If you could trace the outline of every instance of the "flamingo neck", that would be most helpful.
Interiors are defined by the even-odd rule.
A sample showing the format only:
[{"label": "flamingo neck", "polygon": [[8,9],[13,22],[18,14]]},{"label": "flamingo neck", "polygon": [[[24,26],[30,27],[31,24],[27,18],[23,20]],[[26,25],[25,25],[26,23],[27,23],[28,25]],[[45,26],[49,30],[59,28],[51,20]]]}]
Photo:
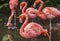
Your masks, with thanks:
[{"label": "flamingo neck", "polygon": [[22,10],[22,14],[23,12],[24,14],[27,7],[27,3],[25,3],[25,5]]},{"label": "flamingo neck", "polygon": [[39,0],[37,0],[33,3],[36,3],[34,4],[35,6],[39,4]]},{"label": "flamingo neck", "polygon": [[25,21],[21,27],[20,29],[20,33],[19,33],[22,37],[26,38],[30,38],[29,34],[25,32],[24,31],[25,26],[28,24],[28,17],[25,15],[26,20]]},{"label": "flamingo neck", "polygon": [[25,26],[28,24],[28,17],[29,16],[25,15],[24,16],[26,19],[22,26],[21,27],[20,32],[23,33],[24,31]]},{"label": "flamingo neck", "polygon": [[38,12],[41,12],[43,8],[44,4],[44,2],[42,1],[40,1],[41,4],[38,10],[40,11]]}]

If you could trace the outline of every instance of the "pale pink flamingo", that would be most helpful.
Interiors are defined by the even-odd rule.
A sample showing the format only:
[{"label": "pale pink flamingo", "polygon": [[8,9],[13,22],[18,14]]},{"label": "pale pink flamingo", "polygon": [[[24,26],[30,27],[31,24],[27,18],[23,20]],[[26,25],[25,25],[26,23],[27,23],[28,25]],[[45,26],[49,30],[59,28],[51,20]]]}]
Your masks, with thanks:
[{"label": "pale pink flamingo", "polygon": [[[45,7],[43,10],[43,6],[44,2],[42,0],[37,0],[35,1],[33,6],[35,7],[39,2],[40,1],[41,5],[38,10],[40,11],[38,12],[39,16],[42,14],[43,14],[47,17],[45,18],[50,20],[50,36],[49,41],[51,41],[51,27],[52,29],[51,24],[51,19],[53,19],[57,17],[58,16],[60,16],[60,14],[59,10],[53,7]],[[41,15],[40,19],[42,17]],[[37,4],[36,5],[36,3],[37,3]],[[44,20],[45,20],[45,19],[44,18]]]},{"label": "pale pink flamingo", "polygon": [[23,37],[26,38],[33,38],[38,36],[42,34],[47,35],[49,38],[49,35],[47,29],[43,29],[43,28],[40,24],[32,22],[30,23],[28,23],[28,19],[29,19],[27,14],[22,14],[19,16],[19,20],[21,24],[24,18],[26,18],[26,19],[22,26],[21,26],[19,34]]},{"label": "pale pink flamingo", "polygon": [[[57,9],[53,7],[46,7],[43,9],[44,2],[42,0],[37,0],[35,1],[33,6],[36,7],[36,5],[38,5],[38,3],[41,3],[41,6],[39,7],[39,9],[38,8],[39,12],[38,13],[40,17],[40,14],[44,14],[46,16],[46,20],[48,18],[48,19],[52,19],[58,16],[60,16],[60,11]],[[39,14],[39,13],[41,13]],[[37,4],[36,3],[37,3]],[[42,17],[42,16],[41,17]]]},{"label": "pale pink flamingo", "polygon": [[20,5],[20,9],[22,9],[22,13],[24,13],[28,14],[29,18],[35,18],[37,13],[36,12],[37,10],[31,7],[27,8],[27,4],[28,6],[27,2],[21,2]]},{"label": "pale pink flamingo", "polygon": [[15,8],[16,8],[18,4],[18,0],[10,0],[9,3],[10,8],[11,12],[11,15],[9,16],[8,23],[7,24],[9,30],[10,28],[10,24],[12,19],[14,15]]},{"label": "pale pink flamingo", "polygon": [[[37,16],[41,17],[42,19],[46,19],[46,16],[44,14],[39,14],[37,9],[34,9],[34,8],[30,8],[31,7],[27,8],[27,3],[25,2],[20,3],[20,9],[22,9],[22,13],[24,13],[25,12],[26,14],[28,14],[29,18],[36,18]],[[37,4],[37,3],[36,4]],[[27,9],[26,8],[27,8]],[[37,14],[38,13],[38,14]]]}]

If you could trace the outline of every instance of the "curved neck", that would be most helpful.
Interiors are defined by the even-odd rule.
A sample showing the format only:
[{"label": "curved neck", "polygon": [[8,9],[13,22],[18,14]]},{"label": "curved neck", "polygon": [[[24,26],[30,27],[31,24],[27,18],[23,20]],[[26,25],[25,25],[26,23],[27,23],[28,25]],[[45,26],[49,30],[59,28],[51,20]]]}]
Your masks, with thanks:
[{"label": "curved neck", "polygon": [[24,16],[26,19],[22,26],[21,26],[19,34],[23,37],[25,38],[29,38],[31,37],[27,34],[29,33],[24,32],[24,29],[28,23],[28,15],[25,14]]},{"label": "curved neck", "polygon": [[43,8],[44,4],[44,2],[42,1],[40,1],[41,4],[38,10],[40,11],[38,12],[41,12]]},{"label": "curved neck", "polygon": [[26,18],[25,22],[23,24],[20,29],[20,33],[23,33],[24,31],[25,26],[28,24],[28,15],[24,14],[24,16],[23,14],[24,18]]},{"label": "curved neck", "polygon": [[27,7],[27,3],[23,3],[25,4],[22,10],[22,14],[23,12],[24,14]]}]

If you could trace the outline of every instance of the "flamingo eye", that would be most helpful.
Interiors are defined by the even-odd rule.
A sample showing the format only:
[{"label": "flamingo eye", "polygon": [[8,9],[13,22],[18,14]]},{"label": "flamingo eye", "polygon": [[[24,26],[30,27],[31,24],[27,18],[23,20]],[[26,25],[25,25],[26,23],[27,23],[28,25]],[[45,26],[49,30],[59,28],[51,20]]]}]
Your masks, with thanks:
[{"label": "flamingo eye", "polygon": [[20,16],[21,19],[23,19],[23,16]]}]

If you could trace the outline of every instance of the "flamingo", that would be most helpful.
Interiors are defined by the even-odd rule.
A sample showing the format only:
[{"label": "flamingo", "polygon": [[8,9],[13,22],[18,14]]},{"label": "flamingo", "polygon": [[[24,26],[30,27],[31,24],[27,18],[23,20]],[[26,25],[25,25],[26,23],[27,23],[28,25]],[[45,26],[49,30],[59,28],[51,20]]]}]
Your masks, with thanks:
[{"label": "flamingo", "polygon": [[34,38],[42,34],[47,35],[49,38],[48,30],[43,28],[44,27],[39,24],[34,22],[28,23],[28,19],[29,19],[27,14],[22,14],[19,16],[19,20],[21,24],[24,18],[26,18],[26,19],[22,26],[21,26],[19,34],[24,38],[28,39],[29,38]]},{"label": "flamingo", "polygon": [[12,19],[14,15],[14,11],[18,4],[18,0],[10,0],[9,4],[11,12],[11,15],[9,16],[8,23],[7,24],[9,30],[10,28],[10,24]]},{"label": "flamingo", "polygon": [[29,18],[36,18],[37,16],[36,15],[37,13],[36,12],[37,10],[31,7],[27,8],[27,2],[21,2],[20,5],[20,9],[22,9],[22,13],[24,13],[28,14]]},{"label": "flamingo", "polygon": [[[42,14],[46,16],[46,20],[48,18],[48,19],[52,19],[55,18],[55,17],[60,16],[60,11],[57,9],[53,7],[46,7],[43,9],[44,2],[42,0],[37,0],[34,2],[34,5],[33,5],[35,8],[38,3],[41,3],[41,6],[39,7],[39,9],[38,9],[39,11],[38,14],[39,14],[39,16],[40,16],[40,14]],[[40,18],[43,17],[42,15]],[[39,14],[39,13],[41,13]],[[37,4],[36,3],[37,3]]]},{"label": "flamingo", "polygon": [[[51,19],[56,18],[57,16],[60,16],[60,13],[59,10],[53,7],[46,7],[43,9],[43,3],[44,3],[42,0],[37,0],[35,1],[33,6],[36,7],[37,4],[39,3],[38,1],[40,1],[41,4],[42,4],[39,8],[38,10],[40,11],[38,13],[40,17],[40,14],[44,14],[46,16],[46,19],[49,19],[50,20],[50,37],[51,37],[51,28],[53,27],[51,26]],[[49,38],[49,41],[51,41],[51,38]],[[36,3],[38,3],[36,4]],[[42,16],[40,18],[42,17]],[[44,19],[44,20],[46,20]]]},{"label": "flamingo", "polygon": [[[36,18],[38,16],[38,17],[41,17],[42,19],[46,19],[46,16],[44,14],[39,14],[39,13],[37,9],[34,9],[34,8],[30,8],[31,7],[27,8],[27,3],[25,2],[20,3],[20,9],[22,9],[22,13],[24,13],[25,12],[26,14],[28,14],[29,18]],[[36,4],[37,4],[37,3]],[[27,9],[26,8],[27,8]],[[38,14],[37,14],[38,13]]]}]

